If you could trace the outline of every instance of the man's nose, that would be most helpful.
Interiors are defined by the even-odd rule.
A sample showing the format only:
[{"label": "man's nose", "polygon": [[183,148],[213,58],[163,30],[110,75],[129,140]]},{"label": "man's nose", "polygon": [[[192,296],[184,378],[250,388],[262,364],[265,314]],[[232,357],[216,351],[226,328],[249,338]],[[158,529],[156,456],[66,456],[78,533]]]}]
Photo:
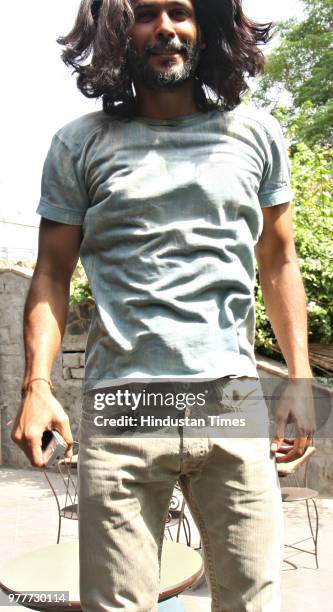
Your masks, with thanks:
[{"label": "man's nose", "polygon": [[172,20],[168,16],[167,12],[161,12],[157,25],[155,33],[157,38],[167,38],[171,39],[175,37],[176,34],[174,28]]}]

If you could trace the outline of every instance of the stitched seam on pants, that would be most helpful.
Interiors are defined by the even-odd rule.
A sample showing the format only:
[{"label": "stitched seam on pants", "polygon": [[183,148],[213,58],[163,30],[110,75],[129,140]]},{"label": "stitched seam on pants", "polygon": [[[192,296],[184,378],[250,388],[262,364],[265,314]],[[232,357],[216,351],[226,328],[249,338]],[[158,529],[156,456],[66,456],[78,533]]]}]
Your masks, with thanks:
[{"label": "stitched seam on pants", "polygon": [[158,547],[159,545],[158,552],[159,550],[159,555],[161,554],[163,543],[165,531],[165,527],[168,514],[170,507],[170,503],[172,495],[170,496],[170,500],[166,511],[162,522],[160,535],[159,542]]},{"label": "stitched seam on pants", "polygon": [[203,543],[205,556],[207,560],[211,590],[213,610],[216,612],[220,611],[219,603],[220,599],[216,572],[215,569],[215,564],[211,554],[211,550],[209,544],[209,537],[204,518],[197,505],[192,491],[190,481],[184,485],[187,490],[192,510],[198,522]]},{"label": "stitched seam on pants", "polygon": [[[161,559],[164,537],[166,520],[168,515],[170,505],[170,500],[169,502],[166,512],[161,525],[161,530],[158,543],[158,550],[159,572],[159,579],[160,581],[161,573]],[[157,601],[156,607],[150,611],[147,612],[156,612],[158,608],[158,603]],[[170,499],[171,500],[172,495],[170,495]]]}]

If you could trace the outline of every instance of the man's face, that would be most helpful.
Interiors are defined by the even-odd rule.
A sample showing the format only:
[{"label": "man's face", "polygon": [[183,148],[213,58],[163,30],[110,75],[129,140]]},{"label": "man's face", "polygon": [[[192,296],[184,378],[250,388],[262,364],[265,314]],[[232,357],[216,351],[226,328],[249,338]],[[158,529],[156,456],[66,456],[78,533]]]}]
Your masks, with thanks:
[{"label": "man's face", "polygon": [[192,0],[134,0],[133,7],[135,18],[135,22],[130,34],[131,39],[128,51],[128,60],[132,77],[136,83],[151,89],[161,88],[166,89],[173,89],[194,76],[197,67],[202,46]]}]

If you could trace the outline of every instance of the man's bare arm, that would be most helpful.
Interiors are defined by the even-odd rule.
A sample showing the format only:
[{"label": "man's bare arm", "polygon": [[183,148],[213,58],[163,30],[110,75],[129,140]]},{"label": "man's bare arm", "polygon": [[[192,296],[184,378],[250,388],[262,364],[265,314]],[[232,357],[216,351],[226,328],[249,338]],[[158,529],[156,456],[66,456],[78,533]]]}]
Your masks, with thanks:
[{"label": "man's bare arm", "polygon": [[287,363],[289,378],[306,378],[312,376],[309,360],[306,298],[297,258],[293,237],[291,207],[288,203],[264,209],[264,227],[256,249],[256,256],[258,261],[260,280],[267,312],[280,347]]},{"label": "man's bare arm", "polygon": [[296,423],[300,433],[291,451],[282,460],[291,460],[302,454],[309,443],[308,432],[314,428],[314,418],[311,387],[312,374],[309,361],[308,348],[308,335],[306,297],[298,263],[293,237],[291,209],[290,204],[283,204],[263,210],[264,228],[256,249],[260,278],[266,309],[276,337],[287,364],[290,382],[281,399],[277,419],[277,431],[273,441],[273,450],[278,450],[282,444],[285,425],[289,414]]},{"label": "man's bare arm", "polygon": [[[53,362],[59,350],[67,319],[69,302],[70,280],[78,259],[82,233],[81,226],[66,225],[42,219],[39,234],[39,249],[37,262],[26,302],[24,316],[24,338],[26,363],[23,387],[34,378],[50,379]],[[46,381],[36,380],[28,385],[13,427],[12,438],[26,454],[34,466],[42,467],[41,438],[45,429],[56,429],[64,437],[70,451],[72,440],[68,418],[62,407],[53,395]]]}]

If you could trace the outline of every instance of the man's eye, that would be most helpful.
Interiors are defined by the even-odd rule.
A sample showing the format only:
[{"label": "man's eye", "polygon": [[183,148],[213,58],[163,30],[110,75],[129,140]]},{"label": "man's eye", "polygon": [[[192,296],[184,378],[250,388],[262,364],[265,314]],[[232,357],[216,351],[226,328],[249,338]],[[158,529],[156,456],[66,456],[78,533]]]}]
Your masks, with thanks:
[{"label": "man's eye", "polygon": [[154,19],[154,12],[151,10],[144,10],[146,11],[141,11],[136,14],[135,17],[136,22],[148,22]]},{"label": "man's eye", "polygon": [[186,10],[182,9],[174,9],[172,12],[172,18],[175,19],[180,20],[184,20],[188,17],[188,13]]}]

